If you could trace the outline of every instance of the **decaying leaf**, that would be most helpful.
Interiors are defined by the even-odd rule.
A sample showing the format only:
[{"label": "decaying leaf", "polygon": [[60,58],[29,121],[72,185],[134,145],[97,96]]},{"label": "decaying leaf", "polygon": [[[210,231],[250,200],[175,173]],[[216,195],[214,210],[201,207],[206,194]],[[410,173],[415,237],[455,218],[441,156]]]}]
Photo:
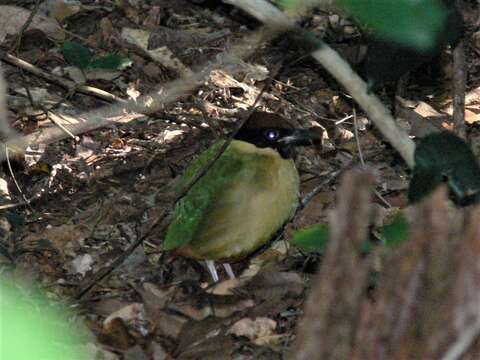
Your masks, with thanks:
[{"label": "decaying leaf", "polygon": [[252,341],[257,344],[263,344],[268,343],[268,340],[271,340],[275,330],[277,323],[273,320],[265,317],[255,318],[256,319],[245,318],[238,321],[234,324],[231,327],[227,332],[227,334],[232,334],[236,336],[242,336],[246,337]]},{"label": "decaying leaf", "polygon": [[[16,6],[8,5],[0,5],[0,43],[4,40],[7,35],[13,35],[18,34],[29,17],[31,12],[27,9]],[[38,29],[45,33],[47,36],[59,41],[64,40],[65,34],[55,20],[40,14],[35,14],[29,28],[32,29]]]}]

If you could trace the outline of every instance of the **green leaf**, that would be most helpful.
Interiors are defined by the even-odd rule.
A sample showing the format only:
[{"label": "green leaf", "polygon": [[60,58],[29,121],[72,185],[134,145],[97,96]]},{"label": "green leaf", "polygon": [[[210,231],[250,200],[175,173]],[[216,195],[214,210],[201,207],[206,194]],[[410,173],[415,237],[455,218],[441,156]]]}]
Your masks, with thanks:
[{"label": "green leaf", "polygon": [[[292,243],[306,251],[322,253],[324,251],[329,239],[329,224],[319,224],[308,228],[297,231],[293,236]],[[410,227],[407,221],[403,215],[399,215],[393,218],[391,223],[383,227],[381,231],[381,245],[389,247],[396,247],[408,239]],[[371,252],[376,244],[374,242],[369,235],[362,246],[362,253],[367,254]]]},{"label": "green leaf", "polygon": [[404,0],[339,0],[340,6],[359,23],[376,34],[375,35],[386,40],[391,40],[403,44],[410,45],[422,50],[431,50],[435,45],[437,34],[442,31],[445,25],[446,14],[446,10],[443,4],[438,0],[424,0],[420,1]]},{"label": "green leaf", "polygon": [[296,8],[305,4],[305,1],[303,0],[276,0],[278,1],[274,1],[274,2],[279,8],[287,10],[290,8]]},{"label": "green leaf", "polygon": [[91,358],[84,351],[80,352],[79,348],[74,345],[84,334],[83,329],[76,324],[72,324],[59,309],[54,309],[42,294],[36,293],[2,277],[0,281],[0,331],[2,343],[0,347],[0,359],[12,359],[21,360],[40,359],[59,360],[68,359],[77,360]]},{"label": "green leaf", "polygon": [[422,139],[415,149],[415,165],[411,182],[410,183],[408,197],[410,202],[417,202],[430,193],[439,185],[443,182],[447,184],[454,202],[459,205],[464,206],[477,202],[480,198],[480,168],[477,159],[466,142],[452,133],[446,131],[429,135]]},{"label": "green leaf", "polygon": [[[304,229],[298,230],[293,236],[292,243],[297,246],[307,251],[312,252],[318,252],[322,253],[324,251],[329,239],[330,234],[329,225],[327,224],[318,224],[311,227]],[[361,249],[362,253],[370,253],[375,245],[369,236],[364,242]]]},{"label": "green leaf", "polygon": [[92,58],[92,55],[89,49],[80,44],[75,42],[65,41],[63,45],[61,50],[62,54],[67,62],[83,70],[85,70],[89,65]]},{"label": "green leaf", "polygon": [[319,224],[312,227],[306,229],[302,229],[296,232],[293,236],[293,244],[307,251],[323,252],[325,248],[329,238],[329,228],[328,224]]},{"label": "green leaf", "polygon": [[410,227],[408,222],[406,218],[401,214],[397,214],[393,219],[390,224],[385,225],[382,229],[380,237],[381,237],[382,245],[389,247],[396,247],[400,245],[404,242],[408,240],[410,233]]},{"label": "green leaf", "polygon": [[117,70],[121,71],[128,67],[133,63],[131,59],[114,54],[110,54],[104,57],[96,58],[92,59],[86,68],[89,70],[103,69],[106,70]]}]

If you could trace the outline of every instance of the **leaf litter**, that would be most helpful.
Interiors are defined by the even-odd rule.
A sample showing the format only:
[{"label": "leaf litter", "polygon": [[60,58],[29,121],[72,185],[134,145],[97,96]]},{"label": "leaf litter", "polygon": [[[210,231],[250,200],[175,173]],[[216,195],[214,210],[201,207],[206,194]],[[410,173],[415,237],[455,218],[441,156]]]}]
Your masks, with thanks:
[{"label": "leaf litter", "polygon": [[[281,358],[296,338],[296,329],[308,290],[315,278],[307,265],[311,256],[280,241],[257,257],[233,266],[239,278],[210,285],[204,269],[188,260],[168,256],[161,251],[162,233],[152,232],[125,262],[99,281],[82,299],[74,299],[78,288],[100,270],[109,267],[126,248],[147,233],[154,219],[171,204],[174,181],[186,165],[229,127],[238,108],[248,108],[260,91],[262,82],[268,77],[272,64],[282,61],[284,68],[264,97],[261,110],[276,112],[304,126],[318,126],[327,130],[322,151],[308,149],[301,153],[298,162],[304,196],[336,171],[351,168],[359,159],[351,114],[355,105],[319,67],[298,58],[297,50],[281,39],[255,51],[247,60],[235,59],[211,75],[193,94],[186,95],[160,112],[132,120],[127,116],[113,126],[102,127],[78,138],[62,140],[38,150],[32,162],[15,164],[14,173],[31,204],[7,211],[1,217],[7,224],[0,245],[0,255],[8,259],[0,269],[44,288],[50,298],[72,302],[94,336],[84,345],[93,358],[195,359],[200,358]],[[70,10],[53,10],[47,24],[54,18],[80,37],[81,43],[99,57],[117,54],[132,60],[132,66],[115,73],[114,77],[93,76],[87,83],[123,98],[134,93],[145,94],[155,86],[196,70],[195,66],[217,56],[232,41],[245,36],[245,28],[257,25],[224,5],[212,8],[189,1],[160,1],[153,13],[146,2],[136,8],[125,2],[114,8],[83,5]],[[326,341],[332,341],[343,319],[338,310],[359,318],[358,340],[365,336],[378,340],[383,336],[368,325],[375,319],[385,319],[387,333],[403,333],[406,319],[389,312],[387,304],[396,304],[412,317],[412,305],[396,295],[403,285],[415,299],[420,289],[417,278],[446,276],[448,284],[455,283],[458,294],[469,292],[473,285],[459,275],[456,283],[433,263],[423,264],[429,244],[414,236],[414,243],[397,255],[389,251],[375,258],[382,263],[375,302],[363,302],[356,315],[341,302],[323,299],[335,311],[325,318],[334,325]],[[15,128],[28,134],[54,125],[32,114],[50,107],[65,121],[80,121],[83,111],[103,105],[103,100],[80,93],[70,96],[40,78],[29,75],[21,77],[18,67],[7,65],[3,68],[17,99],[7,99]],[[406,204],[407,172],[377,134],[373,134],[367,127],[360,131],[360,143],[366,162],[376,169],[374,186],[393,207],[387,215]],[[40,49],[28,42],[31,33],[23,33],[24,45],[17,54],[50,72],[67,74],[67,64],[59,55],[58,35],[63,33],[35,21],[30,28],[44,33],[46,47]],[[284,237],[290,240],[294,230],[328,221],[337,197],[338,180],[334,177],[287,227]],[[360,287],[366,279],[364,264],[352,270],[359,273],[350,278],[335,269],[352,260],[348,248],[344,254],[323,255],[313,261],[349,285],[353,278],[362,280],[354,287],[341,285],[337,291],[349,292],[350,305],[360,306]],[[323,33],[340,48],[358,35],[349,22],[315,10],[309,16],[313,28]],[[449,104],[440,105],[421,97],[421,87],[412,106],[402,105],[421,118],[404,111],[408,130],[421,121],[444,127]],[[3,45],[11,45],[31,11],[17,7],[16,27],[7,27]],[[458,300],[456,320],[461,324],[469,323],[474,295]],[[432,294],[446,294],[445,288],[421,290],[427,292],[419,310],[432,306],[440,312],[449,306],[435,303]],[[147,26],[133,47],[123,45],[131,24]],[[474,232],[472,227],[461,250],[468,262],[475,250]],[[476,124],[478,97],[467,102],[469,123]],[[14,199],[20,200],[8,171],[2,174]],[[408,332],[399,344],[389,344],[388,354],[412,340]],[[444,259],[445,238],[438,235],[441,241],[434,250]],[[473,271],[465,264],[454,262],[459,274]],[[372,349],[356,347],[354,352],[360,359]],[[90,25],[92,16],[102,17],[100,27]],[[379,211],[376,227],[380,227],[386,215]],[[334,282],[325,283],[323,292],[337,287]],[[442,319],[421,318],[432,326]],[[478,84],[478,74],[473,71],[471,81]],[[10,105],[19,100],[30,107]],[[411,131],[413,136],[432,130]],[[422,354],[432,354],[432,349],[422,349]],[[385,266],[391,260],[400,267]],[[132,23],[125,27],[124,16]],[[397,275],[395,285],[388,280]]]}]

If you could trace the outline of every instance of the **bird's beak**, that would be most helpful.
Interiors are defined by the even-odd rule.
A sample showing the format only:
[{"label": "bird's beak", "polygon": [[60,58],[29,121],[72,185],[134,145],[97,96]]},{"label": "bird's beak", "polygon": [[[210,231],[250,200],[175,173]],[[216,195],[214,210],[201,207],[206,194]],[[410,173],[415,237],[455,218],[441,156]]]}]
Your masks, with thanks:
[{"label": "bird's beak", "polygon": [[322,132],[321,128],[315,128],[303,129],[295,129],[291,135],[282,138],[279,141],[282,145],[287,146],[308,146],[314,144],[320,143],[322,136]]},{"label": "bird's beak", "polygon": [[318,145],[321,149],[322,129],[318,127],[306,129],[295,129],[291,135],[282,138],[278,141],[280,145],[277,149],[282,157],[286,159],[292,157],[295,153],[294,149],[298,146],[303,146]]}]

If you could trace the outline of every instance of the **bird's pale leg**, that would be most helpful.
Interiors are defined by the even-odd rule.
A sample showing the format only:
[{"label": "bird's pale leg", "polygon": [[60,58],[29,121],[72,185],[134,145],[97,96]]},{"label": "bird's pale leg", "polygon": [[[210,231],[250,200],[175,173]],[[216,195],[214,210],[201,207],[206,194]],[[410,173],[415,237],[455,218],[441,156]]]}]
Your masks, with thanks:
[{"label": "bird's pale leg", "polygon": [[231,268],[230,264],[226,263],[224,263],[223,266],[226,272],[230,279],[234,279],[236,278],[232,268]]},{"label": "bird's pale leg", "polygon": [[218,282],[219,281],[219,277],[215,267],[215,264],[213,260],[205,260],[205,262],[210,273],[214,282]]}]

